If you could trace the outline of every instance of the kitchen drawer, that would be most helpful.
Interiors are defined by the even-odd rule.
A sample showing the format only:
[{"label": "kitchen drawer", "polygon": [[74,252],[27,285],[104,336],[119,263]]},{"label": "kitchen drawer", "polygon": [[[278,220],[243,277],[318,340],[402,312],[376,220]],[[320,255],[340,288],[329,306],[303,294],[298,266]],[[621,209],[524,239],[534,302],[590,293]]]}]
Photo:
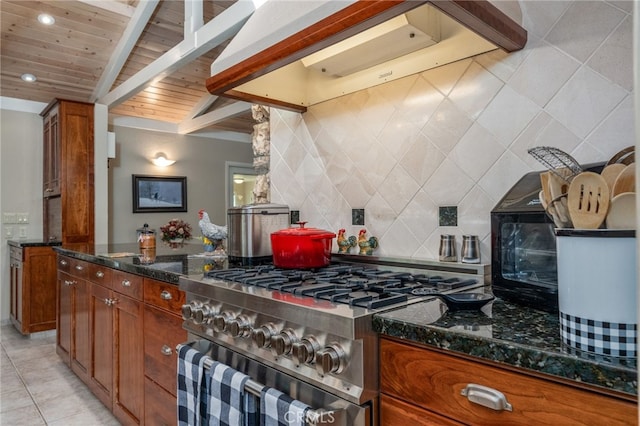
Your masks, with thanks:
[{"label": "kitchen drawer", "polygon": [[[481,425],[509,424],[513,425],[548,424],[591,424],[628,425],[637,423],[637,404],[611,396],[514,372],[500,368],[415,346],[388,340],[383,338],[380,347],[380,370],[381,392],[398,398],[439,414],[468,424]],[[461,392],[470,383],[482,385],[502,392],[514,411],[497,411],[469,401]]]},{"label": "kitchen drawer", "polygon": [[85,261],[80,260],[73,258],[67,258],[69,265],[69,271],[68,269],[69,274],[75,277],[83,279],[87,279],[88,273],[89,263]]},{"label": "kitchen drawer", "polygon": [[145,380],[145,407],[144,422],[146,425],[163,426],[175,426],[177,417],[177,400],[176,396],[166,391],[151,380],[147,378]]},{"label": "kitchen drawer", "polygon": [[151,304],[157,307],[171,312],[175,314],[180,314],[182,305],[185,304],[185,293],[179,289],[177,285],[167,283],[145,278],[144,281],[144,299],[145,303]]},{"label": "kitchen drawer", "polygon": [[380,424],[386,426],[406,426],[410,425],[423,426],[454,426],[463,424],[441,416],[426,410],[404,402],[390,396],[384,394],[380,396]]},{"label": "kitchen drawer", "polygon": [[174,394],[176,393],[177,360],[176,345],[187,341],[187,332],[182,327],[182,318],[145,304],[144,311],[144,353],[145,375],[153,380],[168,391]]},{"label": "kitchen drawer", "polygon": [[136,275],[116,270],[113,270],[112,289],[117,292],[128,296],[138,300],[142,300],[143,292],[143,277]]},{"label": "kitchen drawer", "polygon": [[112,288],[112,280],[113,270],[105,266],[92,263],[89,263],[88,278],[89,281],[110,289]]},{"label": "kitchen drawer", "polygon": [[58,270],[67,273],[71,273],[71,268],[72,260],[71,258],[66,256],[58,255],[57,262],[57,266]]}]

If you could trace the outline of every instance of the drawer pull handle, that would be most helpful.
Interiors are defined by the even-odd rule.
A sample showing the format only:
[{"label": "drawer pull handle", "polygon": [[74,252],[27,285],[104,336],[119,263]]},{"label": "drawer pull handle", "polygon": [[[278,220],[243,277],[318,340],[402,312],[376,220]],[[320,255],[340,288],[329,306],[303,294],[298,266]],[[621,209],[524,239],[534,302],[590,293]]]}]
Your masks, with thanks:
[{"label": "drawer pull handle", "polygon": [[161,353],[166,356],[169,356],[173,354],[172,348],[167,345],[163,345],[162,350],[161,348]]},{"label": "drawer pull handle", "polygon": [[49,193],[53,192],[53,189],[51,188],[47,188],[46,187],[45,192]]},{"label": "drawer pull handle", "polygon": [[104,273],[103,271],[100,271],[96,272],[96,277],[99,278],[103,278],[105,274]]},{"label": "drawer pull handle", "polygon": [[505,395],[499,391],[488,387],[476,384],[468,384],[465,388],[461,390],[461,394],[466,397],[471,402],[498,411],[512,411],[513,409],[512,405],[507,400]]},{"label": "drawer pull handle", "polygon": [[163,290],[160,295],[161,299],[166,300],[171,300],[172,298],[172,296],[170,292],[166,290]]},{"label": "drawer pull handle", "polygon": [[85,268],[81,265],[75,265],[75,269],[79,271],[81,271]]},{"label": "drawer pull handle", "polygon": [[76,282],[77,281],[65,280],[64,279],[64,284],[68,286],[74,285]]},{"label": "drawer pull handle", "polygon": [[114,302],[113,301],[113,300],[108,298],[104,300],[105,305],[110,306],[112,306]]},{"label": "drawer pull handle", "polygon": [[60,263],[60,265],[65,266],[69,265],[67,264],[69,263],[65,260],[61,260]]},{"label": "drawer pull handle", "polygon": [[122,280],[121,285],[124,287],[129,287],[131,286],[131,282],[130,281],[125,279],[126,280]]}]

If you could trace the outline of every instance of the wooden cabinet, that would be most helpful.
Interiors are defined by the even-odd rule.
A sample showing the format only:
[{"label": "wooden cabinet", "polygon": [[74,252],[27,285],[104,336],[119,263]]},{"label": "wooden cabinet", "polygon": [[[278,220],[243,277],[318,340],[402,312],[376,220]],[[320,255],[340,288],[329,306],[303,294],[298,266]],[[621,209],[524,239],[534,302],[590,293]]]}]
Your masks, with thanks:
[{"label": "wooden cabinet", "polygon": [[85,248],[94,244],[94,105],[55,99],[42,113],[44,124],[43,212],[44,226],[44,238],[48,241],[60,241],[67,247]]},{"label": "wooden cabinet", "polygon": [[[381,425],[416,424],[416,419],[423,419],[417,424],[456,424],[492,425],[499,424],[522,425],[593,424],[622,425],[636,424],[637,420],[637,404],[628,399],[611,394],[546,379],[505,369],[498,365],[480,362],[414,345],[381,338],[380,354],[381,406]],[[471,401],[473,397],[463,396],[463,390],[470,384],[481,385],[501,393],[512,407],[512,411],[492,409]],[[437,423],[438,416],[444,418],[443,423]]]},{"label": "wooden cabinet", "polygon": [[28,247],[10,246],[10,317],[14,325],[21,333],[26,334],[48,330],[56,329],[56,255],[50,246],[38,246]]},{"label": "wooden cabinet", "polygon": [[[150,279],[88,262],[84,262],[65,256],[58,256],[58,353],[87,384],[93,393],[110,409],[122,425],[174,425],[177,414],[177,359],[176,346],[187,340],[187,333],[182,327],[181,308],[185,301],[185,294],[175,285]],[[85,314],[82,305],[86,304],[86,320],[81,316]],[[86,366],[86,372],[80,368],[74,364]],[[84,297],[87,302],[79,302]]]},{"label": "wooden cabinet", "polygon": [[91,288],[90,295],[90,333],[91,337],[90,344],[90,353],[91,363],[89,387],[102,403],[112,410],[113,388],[113,342],[113,294],[111,290],[112,270],[101,265],[89,264],[88,280]]},{"label": "wooden cabinet", "polygon": [[57,275],[57,353],[69,364],[71,368],[85,383],[89,384],[90,353],[89,316],[89,285],[86,280],[87,272],[87,263],[82,261],[62,256],[58,256],[59,269]]},{"label": "wooden cabinet", "polygon": [[182,327],[182,319],[179,314],[181,307],[185,302],[185,294],[174,285],[145,278],[144,283],[144,333],[145,337],[144,346],[145,396],[145,423],[150,424],[175,424],[177,401],[177,360],[176,345],[187,341],[187,332]]}]

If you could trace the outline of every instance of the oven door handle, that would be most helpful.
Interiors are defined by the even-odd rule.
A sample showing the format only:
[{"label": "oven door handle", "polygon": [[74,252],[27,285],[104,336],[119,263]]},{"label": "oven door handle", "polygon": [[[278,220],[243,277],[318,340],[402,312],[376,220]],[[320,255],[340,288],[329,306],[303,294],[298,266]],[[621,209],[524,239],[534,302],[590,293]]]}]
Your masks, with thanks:
[{"label": "oven door handle", "polygon": [[[306,416],[305,420],[307,425],[314,426],[328,425],[337,426],[347,426],[347,417],[344,409],[315,409],[313,408],[306,411]],[[244,387],[246,391],[260,398],[260,396],[264,388],[268,388],[269,387],[249,378],[245,383]],[[181,346],[187,346],[192,347],[195,341],[176,345],[176,352],[179,354]],[[209,370],[214,361],[210,358],[204,361],[204,368]]]}]

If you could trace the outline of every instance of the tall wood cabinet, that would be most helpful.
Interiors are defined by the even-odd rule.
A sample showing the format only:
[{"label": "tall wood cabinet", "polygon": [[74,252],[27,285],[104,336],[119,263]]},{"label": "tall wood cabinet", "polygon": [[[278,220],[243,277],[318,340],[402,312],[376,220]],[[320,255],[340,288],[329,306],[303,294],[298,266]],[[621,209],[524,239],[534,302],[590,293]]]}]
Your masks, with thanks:
[{"label": "tall wood cabinet", "polygon": [[91,246],[94,242],[94,105],[90,104],[56,99],[43,110],[43,146],[44,150],[43,179],[43,213],[44,225],[43,234],[46,241],[61,241],[66,247],[82,249]]},{"label": "tall wood cabinet", "polygon": [[55,329],[56,325],[56,258],[51,246],[24,246],[19,243],[10,241],[10,315],[12,323],[21,333],[26,334],[48,330]]}]

